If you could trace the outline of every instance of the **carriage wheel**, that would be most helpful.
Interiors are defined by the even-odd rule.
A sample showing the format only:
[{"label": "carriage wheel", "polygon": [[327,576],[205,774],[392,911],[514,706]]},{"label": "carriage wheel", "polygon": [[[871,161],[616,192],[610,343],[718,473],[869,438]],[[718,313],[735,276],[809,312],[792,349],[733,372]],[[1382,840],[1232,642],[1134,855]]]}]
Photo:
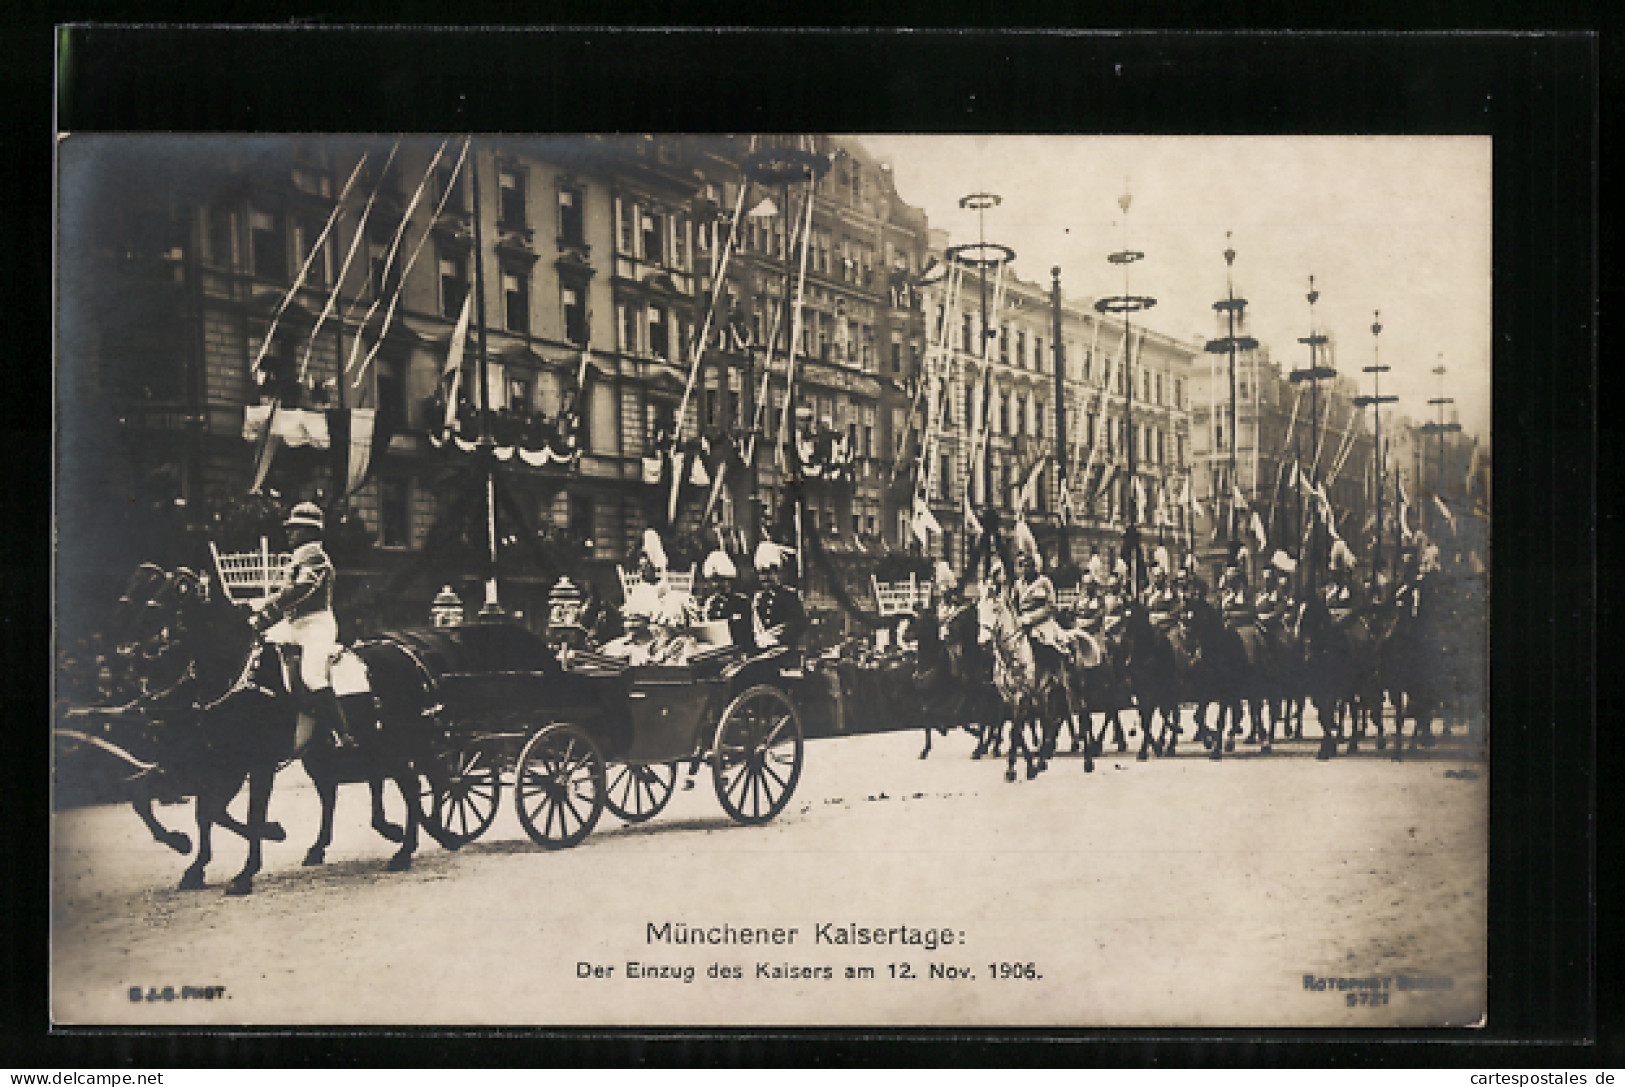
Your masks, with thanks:
[{"label": "carriage wheel", "polygon": [[528,740],[519,757],[515,772],[515,805],[520,822],[534,843],[551,850],[577,845],[594,828],[605,806],[605,764],[597,745],[579,725],[557,724],[545,727]]},{"label": "carriage wheel", "polygon": [[745,690],[726,707],[718,726],[712,752],[715,789],[721,805],[737,822],[753,825],[765,823],[775,817],[787,804],[797,784],[802,767],[803,739],[799,718],[787,697],[774,686],[760,685]]},{"label": "carriage wheel", "polygon": [[605,804],[611,812],[628,823],[641,823],[654,817],[667,805],[674,791],[678,765],[674,762],[662,764],[619,764],[610,769]]},{"label": "carriage wheel", "polygon": [[498,811],[502,785],[499,770],[490,753],[478,746],[468,746],[442,755],[423,776],[420,806],[424,819],[439,830],[434,836],[446,849],[456,849],[475,840],[490,827]]}]

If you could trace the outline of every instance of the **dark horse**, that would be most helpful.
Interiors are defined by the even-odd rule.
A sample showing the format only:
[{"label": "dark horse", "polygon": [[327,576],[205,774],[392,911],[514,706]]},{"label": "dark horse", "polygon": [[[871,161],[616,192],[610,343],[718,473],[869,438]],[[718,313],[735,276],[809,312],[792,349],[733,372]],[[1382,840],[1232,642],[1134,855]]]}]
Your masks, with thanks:
[{"label": "dark horse", "polygon": [[1433,746],[1432,719],[1445,702],[1452,682],[1449,649],[1440,627],[1439,602],[1429,585],[1418,592],[1419,598],[1413,606],[1397,605],[1394,610],[1391,629],[1382,640],[1379,653],[1381,681],[1395,707],[1395,760],[1401,757],[1405,718],[1415,721],[1411,749]]},{"label": "dark horse", "polygon": [[1306,699],[1314,705],[1323,735],[1317,758],[1326,759],[1335,755],[1345,709],[1349,715],[1348,753],[1356,752],[1363,718],[1368,713],[1377,721],[1379,748],[1382,744],[1381,729],[1382,693],[1378,673],[1378,639],[1364,616],[1358,613],[1335,615],[1318,595],[1312,595],[1300,608],[1298,639]]},{"label": "dark horse", "polygon": [[[339,700],[361,743],[340,750],[331,735],[316,733],[302,752],[294,750],[299,712],[286,684],[298,665],[283,667],[275,650],[256,639],[246,621],[246,613],[220,597],[210,597],[198,575],[182,569],[160,581],[140,608],[149,623],[161,623],[173,643],[172,659],[185,662],[186,680],[144,710],[160,723],[154,787],[167,780],[169,792],[196,795],[197,852],[179,887],[201,889],[212,854],[211,828],[223,826],[248,840],[248,855],[243,868],[227,885],[227,894],[247,895],[262,864],[261,839],[282,840],[281,827],[265,822],[271,789],[279,765],[300,756],[323,800],[322,828],[304,863],[319,864],[331,839],[332,806],[339,781],[365,781],[373,786],[373,826],[401,847],[388,863],[391,871],[408,868],[416,848],[420,815],[419,782],[413,759],[429,760],[425,712],[433,701],[408,654],[384,642],[356,648],[352,667],[364,670],[371,690],[347,694]],[[381,780],[394,779],[403,796],[406,818],[404,828],[391,823],[382,814]],[[249,785],[249,818],[239,825],[224,810],[246,780]],[[142,816],[159,840],[176,847],[180,841],[149,818],[150,809]]]},{"label": "dark horse", "polygon": [[919,757],[928,758],[932,747],[932,728],[945,736],[950,728],[959,727],[981,733],[980,746],[984,751],[989,728],[1003,719],[1003,706],[993,682],[993,656],[978,641],[978,618],[974,606],[962,605],[941,622],[931,609],[921,609],[909,622],[917,641],[916,661],[911,683],[918,703],[926,742]]},{"label": "dark horse", "polygon": [[[1108,651],[1113,673],[1119,683],[1117,696],[1109,703],[1115,715],[1117,706],[1132,702],[1139,710],[1141,745],[1136,757],[1143,762],[1152,752],[1160,756],[1171,756],[1176,753],[1182,687],[1173,645],[1169,637],[1152,623],[1144,606],[1135,600],[1125,604],[1121,622],[1108,640]],[[1163,722],[1160,731],[1153,726],[1159,714]]]}]

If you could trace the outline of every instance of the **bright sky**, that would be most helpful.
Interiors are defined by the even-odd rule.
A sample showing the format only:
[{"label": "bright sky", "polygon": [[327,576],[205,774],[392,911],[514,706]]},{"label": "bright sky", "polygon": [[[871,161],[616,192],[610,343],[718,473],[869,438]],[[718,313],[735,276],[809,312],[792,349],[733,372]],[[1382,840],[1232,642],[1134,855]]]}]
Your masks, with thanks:
[{"label": "bright sky", "polygon": [[[1426,400],[1441,395],[1440,379],[1430,371],[1442,361],[1447,370],[1443,395],[1454,397],[1464,431],[1489,437],[1491,322],[1491,145],[1487,137],[1325,137],[859,136],[858,142],[892,167],[899,196],[926,211],[932,227],[948,230],[953,244],[977,240],[977,213],[958,208],[959,197],[978,190],[998,193],[1004,202],[986,214],[987,237],[1017,250],[1016,271],[1023,279],[1048,285],[1050,266],[1060,265],[1063,294],[1071,301],[1124,292],[1122,273],[1104,259],[1110,251],[1131,247],[1146,252],[1130,279],[1130,293],[1155,296],[1159,304],[1141,319],[1159,332],[1202,341],[1217,335],[1212,303],[1225,295],[1225,231],[1233,231],[1236,294],[1247,299],[1250,330],[1287,367],[1307,365],[1308,276],[1320,292],[1315,323],[1335,340],[1335,365],[1369,393],[1371,377],[1358,371],[1373,362],[1372,310],[1381,310],[1380,360],[1394,368],[1383,376],[1383,393],[1399,395],[1398,409],[1418,420],[1436,417]],[[1132,196],[1126,239],[1118,200],[1126,185]]]}]

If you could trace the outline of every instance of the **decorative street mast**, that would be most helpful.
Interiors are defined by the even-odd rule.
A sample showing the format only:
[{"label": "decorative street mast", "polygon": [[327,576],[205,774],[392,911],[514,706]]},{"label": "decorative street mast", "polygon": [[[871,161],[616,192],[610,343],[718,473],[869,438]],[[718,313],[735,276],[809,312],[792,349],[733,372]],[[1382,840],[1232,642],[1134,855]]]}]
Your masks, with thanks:
[{"label": "decorative street mast", "polygon": [[[1051,268],[1052,282],[1052,353],[1054,368],[1055,421],[1054,442],[1058,494],[1069,495],[1067,435],[1065,405],[1065,362],[1062,341],[1062,300],[1059,265]],[[1061,506],[1061,515],[1058,521],[1058,540],[1057,563],[1062,569],[1070,566],[1071,561],[1067,522],[1070,506],[1069,502]],[[1040,357],[1038,365],[1043,365]]]},{"label": "decorative street mast", "polygon": [[1375,485],[1375,510],[1376,514],[1375,535],[1371,553],[1372,571],[1374,575],[1381,567],[1381,550],[1383,515],[1383,476],[1385,468],[1385,458],[1381,440],[1380,421],[1383,404],[1396,402],[1398,398],[1394,395],[1384,396],[1380,395],[1380,374],[1390,371],[1391,367],[1379,363],[1378,338],[1382,330],[1379,311],[1374,311],[1374,320],[1371,329],[1373,336],[1373,365],[1362,368],[1362,372],[1373,374],[1373,395],[1356,397],[1353,401],[1356,407],[1373,406],[1374,446],[1373,450]]},{"label": "decorative street mast", "polygon": [[[984,482],[984,500],[988,506],[994,506],[991,439],[992,397],[993,386],[989,342],[997,333],[989,328],[988,271],[999,272],[1003,266],[1013,263],[1017,255],[1010,246],[987,241],[985,234],[985,211],[1002,203],[1002,196],[989,192],[976,192],[961,198],[958,205],[963,209],[976,210],[978,217],[978,243],[947,247],[944,254],[947,260],[976,271],[979,285],[981,335],[977,355],[981,362],[983,387],[981,431],[982,435],[981,469]],[[973,461],[967,459],[967,472],[974,473],[976,467]]]},{"label": "decorative street mast", "polygon": [[490,565],[490,571],[485,583],[485,599],[478,614],[483,619],[496,619],[506,614],[498,599],[496,571],[498,543],[496,530],[495,455],[490,419],[491,414],[486,322],[486,303],[483,266],[481,195],[478,167],[478,156],[470,141],[469,154],[470,180],[473,196],[473,235],[477,337],[478,400],[480,424],[479,444],[480,456],[486,466],[487,537]]},{"label": "decorative street mast", "polygon": [[[1438,437],[1438,462],[1433,490],[1437,503],[1443,503],[1445,471],[1445,433],[1461,431],[1460,424],[1456,422],[1446,423],[1444,417],[1446,405],[1454,404],[1454,398],[1444,396],[1446,369],[1442,362],[1442,353],[1439,353],[1440,362],[1430,371],[1439,378],[1441,396],[1429,399],[1428,403],[1438,408],[1438,422],[1425,424],[1419,428],[1423,433],[1436,433]],[[1441,516],[1436,507],[1432,517],[1435,523],[1435,536],[1439,535],[1437,528]]]},{"label": "decorative street mast", "polygon": [[1132,370],[1132,339],[1130,327],[1131,314],[1152,308],[1158,300],[1153,297],[1129,294],[1130,266],[1146,257],[1143,252],[1127,248],[1127,218],[1133,195],[1126,191],[1118,200],[1123,216],[1125,248],[1107,256],[1108,262],[1122,267],[1124,274],[1124,292],[1120,295],[1100,298],[1095,304],[1096,312],[1122,315],[1124,323],[1124,357],[1122,362],[1126,388],[1125,413],[1125,441],[1127,454],[1126,503],[1126,520],[1123,543],[1130,574],[1130,592],[1137,598],[1143,571],[1139,551],[1138,514],[1135,490],[1136,474],[1133,414],[1134,376]]},{"label": "decorative street mast", "polygon": [[1249,336],[1237,336],[1237,325],[1248,303],[1246,299],[1235,296],[1232,271],[1236,252],[1228,243],[1232,232],[1226,231],[1227,247],[1224,252],[1227,268],[1227,296],[1213,304],[1213,310],[1226,315],[1228,323],[1228,336],[1206,342],[1206,352],[1228,355],[1229,365],[1228,433],[1229,437],[1227,481],[1230,489],[1227,543],[1230,553],[1234,552],[1237,530],[1237,519],[1234,498],[1236,492],[1237,404],[1236,357],[1238,350],[1250,350],[1258,348],[1258,340]]},{"label": "decorative street mast", "polygon": [[[803,184],[807,187],[804,200],[806,227],[800,240],[804,252],[810,248],[811,205],[814,185],[830,169],[830,160],[823,155],[798,147],[771,146],[751,152],[743,159],[742,168],[747,178],[767,188],[777,190],[785,240],[783,284],[780,315],[777,324],[787,338],[785,408],[778,442],[791,446],[786,450],[785,465],[793,464],[793,434],[788,422],[793,418],[794,355],[796,350],[796,331],[791,318],[794,313],[796,224],[791,214],[790,193],[792,185]],[[759,511],[755,435],[749,443],[748,463],[750,500],[747,506],[749,519],[755,519]],[[764,404],[755,406],[752,418],[758,418],[771,401],[771,365],[775,343],[770,342],[766,351],[762,388]],[[804,550],[798,538],[796,550],[798,563],[804,563]],[[801,515],[801,497],[798,493],[796,500],[798,535]],[[759,539],[766,537],[766,529],[759,524],[753,526]]]},{"label": "decorative street mast", "polygon": [[[1309,347],[1310,360],[1308,368],[1291,371],[1288,379],[1295,384],[1305,381],[1310,382],[1311,462],[1310,477],[1312,489],[1319,489],[1319,436],[1318,385],[1320,380],[1335,378],[1336,370],[1323,364],[1324,350],[1329,341],[1328,337],[1316,331],[1315,307],[1319,297],[1312,274],[1309,278],[1310,289],[1306,296],[1310,309],[1310,334],[1298,340]],[[1317,574],[1315,539],[1312,520],[1305,532],[1300,512],[1300,563],[1306,592],[1314,592]]]}]

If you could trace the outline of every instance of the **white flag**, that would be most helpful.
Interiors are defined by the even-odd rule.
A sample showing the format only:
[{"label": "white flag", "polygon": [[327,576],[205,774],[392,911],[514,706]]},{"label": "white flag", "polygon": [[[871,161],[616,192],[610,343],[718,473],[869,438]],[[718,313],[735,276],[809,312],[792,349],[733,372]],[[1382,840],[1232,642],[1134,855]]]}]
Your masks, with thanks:
[{"label": "white flag", "polygon": [[455,420],[458,394],[460,389],[462,366],[470,320],[473,292],[467,291],[459,318],[453,332],[443,376],[450,376],[451,380],[446,393],[444,428],[450,430]]}]

